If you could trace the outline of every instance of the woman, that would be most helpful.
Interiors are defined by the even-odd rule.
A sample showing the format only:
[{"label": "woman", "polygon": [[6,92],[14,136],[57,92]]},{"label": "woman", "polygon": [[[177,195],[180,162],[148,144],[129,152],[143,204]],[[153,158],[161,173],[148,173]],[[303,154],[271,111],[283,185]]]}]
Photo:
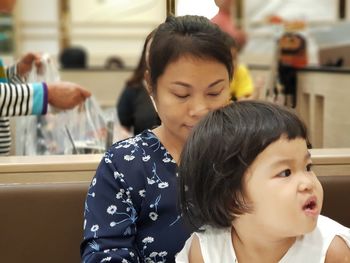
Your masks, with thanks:
[{"label": "woman", "polygon": [[145,75],[148,91],[154,103],[162,124],[154,130],[147,130],[132,138],[115,143],[104,156],[90,185],[85,205],[84,240],[81,246],[81,253],[83,262],[174,262],[176,253],[182,248],[190,232],[185,226],[177,207],[177,196],[176,171],[180,153],[187,137],[198,121],[210,111],[228,104],[230,99],[229,86],[233,70],[231,52],[225,41],[225,34],[214,24],[204,17],[192,16],[170,17],[158,27],[152,41],[149,53],[149,69]]},{"label": "woman", "polygon": [[153,128],[160,125],[160,120],[154,108],[144,83],[144,76],[146,69],[146,56],[147,48],[154,33],[153,30],[146,38],[138,65],[130,79],[127,80],[126,85],[119,99],[117,106],[117,112],[120,123],[128,133],[138,134],[147,129]]}]

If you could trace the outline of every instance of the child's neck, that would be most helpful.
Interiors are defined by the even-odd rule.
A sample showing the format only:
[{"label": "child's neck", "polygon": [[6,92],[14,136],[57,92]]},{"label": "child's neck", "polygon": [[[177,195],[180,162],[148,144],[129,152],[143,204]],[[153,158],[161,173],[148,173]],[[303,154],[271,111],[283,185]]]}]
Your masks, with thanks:
[{"label": "child's neck", "polygon": [[276,263],[280,261],[287,252],[290,247],[295,243],[296,237],[287,238],[279,239],[273,239],[266,236],[263,232],[256,229],[252,229],[251,226],[247,228],[239,224],[235,225],[232,229],[232,241],[237,258],[238,263],[254,262],[265,263]]}]

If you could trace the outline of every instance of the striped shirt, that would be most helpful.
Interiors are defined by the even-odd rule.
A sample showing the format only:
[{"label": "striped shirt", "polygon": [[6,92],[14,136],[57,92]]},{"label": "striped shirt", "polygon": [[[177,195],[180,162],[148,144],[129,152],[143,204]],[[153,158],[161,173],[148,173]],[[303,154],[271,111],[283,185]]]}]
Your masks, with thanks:
[{"label": "striped shirt", "polygon": [[7,69],[3,65],[2,61],[0,58],[0,155],[8,155],[11,147],[11,139],[9,117],[13,116],[36,115],[45,114],[47,110],[47,87],[45,83],[19,84],[23,82],[17,74],[15,65]]}]

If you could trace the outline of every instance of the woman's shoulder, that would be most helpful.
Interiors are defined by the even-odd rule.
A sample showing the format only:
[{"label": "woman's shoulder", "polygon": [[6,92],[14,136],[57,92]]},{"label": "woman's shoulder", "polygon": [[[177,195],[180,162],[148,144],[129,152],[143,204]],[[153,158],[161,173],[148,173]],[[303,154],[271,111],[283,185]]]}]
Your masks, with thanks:
[{"label": "woman's shoulder", "polygon": [[170,162],[173,160],[171,158],[167,158],[170,160],[165,160],[169,155],[164,147],[161,143],[156,135],[150,130],[146,130],[135,136],[119,141],[113,144],[110,148],[107,153],[110,157],[112,159],[116,161],[122,161],[130,162],[139,160],[143,162],[147,162],[152,161],[157,163],[160,162]]}]

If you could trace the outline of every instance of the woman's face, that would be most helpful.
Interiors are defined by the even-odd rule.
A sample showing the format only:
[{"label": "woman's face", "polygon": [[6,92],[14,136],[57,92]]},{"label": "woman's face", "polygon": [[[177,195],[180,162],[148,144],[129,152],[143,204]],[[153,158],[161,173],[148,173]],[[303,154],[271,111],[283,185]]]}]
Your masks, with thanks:
[{"label": "woman's face", "polygon": [[162,122],[161,129],[171,140],[175,140],[174,142],[183,144],[194,126],[198,123],[198,121],[210,111],[223,106],[229,103],[229,74],[225,65],[213,59],[204,59],[188,56],[184,56],[169,64],[162,75],[158,78],[157,85],[157,90],[155,96],[155,101],[159,116]]}]

